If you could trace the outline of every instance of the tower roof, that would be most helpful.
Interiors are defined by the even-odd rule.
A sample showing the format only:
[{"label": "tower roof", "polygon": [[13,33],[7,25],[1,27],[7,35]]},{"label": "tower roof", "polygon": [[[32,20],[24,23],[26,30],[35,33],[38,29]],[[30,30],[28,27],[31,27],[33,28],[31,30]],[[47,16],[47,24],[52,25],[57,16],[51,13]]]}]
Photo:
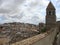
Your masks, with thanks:
[{"label": "tower roof", "polygon": [[55,8],[51,1],[50,2],[47,7],[46,9],[51,9],[55,10]]}]

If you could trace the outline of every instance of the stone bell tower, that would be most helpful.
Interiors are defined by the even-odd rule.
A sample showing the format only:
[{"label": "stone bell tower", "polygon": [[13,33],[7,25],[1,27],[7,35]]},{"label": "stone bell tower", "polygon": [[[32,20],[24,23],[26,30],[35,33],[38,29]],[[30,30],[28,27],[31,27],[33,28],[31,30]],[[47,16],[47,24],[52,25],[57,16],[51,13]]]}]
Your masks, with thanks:
[{"label": "stone bell tower", "polygon": [[48,30],[56,26],[56,14],[55,10],[56,10],[53,4],[51,3],[53,2],[50,2],[47,7],[46,10],[46,29]]}]

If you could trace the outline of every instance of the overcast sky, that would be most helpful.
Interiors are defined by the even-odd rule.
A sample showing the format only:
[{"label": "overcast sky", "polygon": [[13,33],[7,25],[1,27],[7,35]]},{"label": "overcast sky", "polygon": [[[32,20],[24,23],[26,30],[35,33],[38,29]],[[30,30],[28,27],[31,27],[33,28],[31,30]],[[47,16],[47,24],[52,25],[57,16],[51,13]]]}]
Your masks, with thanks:
[{"label": "overcast sky", "polygon": [[[45,10],[50,0],[0,0],[0,25],[1,23],[14,22],[22,22],[27,23],[38,24],[40,22],[45,22],[45,18],[46,12],[45,14],[46,10]],[[54,5],[56,9],[56,15],[58,19],[56,20],[60,20],[59,17],[60,19],[60,14],[59,16],[60,12],[59,14],[60,10],[60,0],[52,0],[52,2]]]}]

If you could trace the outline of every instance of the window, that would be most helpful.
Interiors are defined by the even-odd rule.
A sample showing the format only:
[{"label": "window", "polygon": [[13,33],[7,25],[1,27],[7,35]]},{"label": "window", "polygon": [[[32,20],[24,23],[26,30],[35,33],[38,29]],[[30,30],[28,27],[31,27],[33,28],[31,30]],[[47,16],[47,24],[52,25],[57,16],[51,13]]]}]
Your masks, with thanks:
[{"label": "window", "polygon": [[49,11],[48,14],[51,15],[51,11]]},{"label": "window", "polygon": [[55,15],[55,10],[50,10],[52,11],[47,11],[47,15]]}]

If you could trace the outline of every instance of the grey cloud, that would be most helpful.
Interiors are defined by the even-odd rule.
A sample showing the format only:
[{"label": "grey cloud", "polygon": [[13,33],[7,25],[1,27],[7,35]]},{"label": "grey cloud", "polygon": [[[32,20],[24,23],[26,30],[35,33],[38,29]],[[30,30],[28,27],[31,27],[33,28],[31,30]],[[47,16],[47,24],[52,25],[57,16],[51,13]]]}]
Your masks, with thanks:
[{"label": "grey cloud", "polygon": [[0,8],[0,13],[9,13],[10,11],[11,10],[3,9]]},{"label": "grey cloud", "polygon": [[31,17],[26,18],[26,17],[23,18],[19,21],[26,23],[37,24],[41,21],[40,20],[38,16],[33,16],[30,18]]},{"label": "grey cloud", "polygon": [[34,15],[31,19],[31,22],[34,24],[38,24],[40,21],[39,17],[35,16]]},{"label": "grey cloud", "polygon": [[[3,22],[13,22],[14,21],[24,22],[24,23],[32,23],[32,24],[38,24],[40,21],[44,19],[41,18],[41,20],[40,19],[39,17],[42,17],[42,16],[40,16],[41,11],[43,8],[41,7],[46,6],[45,3],[42,3],[43,1],[47,3],[47,1],[46,0],[40,1],[40,0],[37,1],[37,0],[35,0],[32,2],[32,0],[2,0],[2,2],[0,7],[0,13],[2,13],[2,14],[4,13],[6,14],[4,18],[5,20],[3,20]],[[27,2],[24,2],[24,1],[27,1]],[[28,2],[28,1],[31,1],[31,2]],[[38,16],[35,16],[37,14]],[[20,11],[22,11],[21,13]],[[37,14],[38,12],[39,14]],[[20,8],[20,9],[17,8]],[[26,4],[26,5],[25,4]],[[24,6],[25,5],[25,6]],[[21,10],[20,10],[21,9]],[[43,12],[44,12],[44,11]],[[1,18],[2,18],[2,17]]]},{"label": "grey cloud", "polygon": [[38,5],[38,2],[31,2],[30,5],[32,7],[34,7]]},{"label": "grey cloud", "polygon": [[15,2],[15,4],[20,4],[24,2],[26,0],[14,0]]},{"label": "grey cloud", "polygon": [[0,13],[9,13],[9,12],[17,10],[16,7],[17,9],[18,5],[20,5],[25,1],[23,0],[2,0],[2,3],[0,7]]},{"label": "grey cloud", "polygon": [[21,14],[20,12],[17,16],[17,14],[13,16],[10,17],[12,18],[21,19],[24,15],[23,11]]},{"label": "grey cloud", "polygon": [[2,4],[2,0],[0,0],[0,6]]}]

